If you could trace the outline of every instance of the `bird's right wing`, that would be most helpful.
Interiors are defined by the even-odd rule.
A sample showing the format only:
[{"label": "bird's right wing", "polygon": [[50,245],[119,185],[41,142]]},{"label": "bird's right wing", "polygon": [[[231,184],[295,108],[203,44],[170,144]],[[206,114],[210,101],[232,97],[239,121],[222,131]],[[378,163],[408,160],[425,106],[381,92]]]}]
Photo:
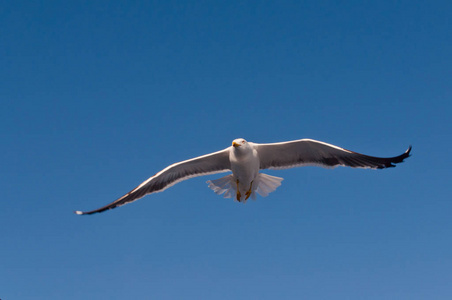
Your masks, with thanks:
[{"label": "bird's right wing", "polygon": [[391,167],[395,167],[394,164],[402,162],[406,158],[410,156],[411,146],[407,149],[405,153],[395,157],[383,158],[370,156],[358,153],[326,143],[309,139],[304,139],[287,142],[266,144],[253,144],[258,153],[260,161],[260,169],[280,169],[310,165],[315,165],[328,168],[339,166],[345,166],[357,168],[366,168],[379,169]]},{"label": "bird's right wing", "polygon": [[95,210],[85,212],[79,211],[75,211],[75,213],[81,215],[102,212],[134,201],[148,194],[162,191],[179,182],[193,177],[217,173],[226,172],[231,169],[229,159],[229,151],[231,147],[230,147],[223,150],[173,164],[162,170],[142,183],[130,192],[113,202],[105,206]]}]

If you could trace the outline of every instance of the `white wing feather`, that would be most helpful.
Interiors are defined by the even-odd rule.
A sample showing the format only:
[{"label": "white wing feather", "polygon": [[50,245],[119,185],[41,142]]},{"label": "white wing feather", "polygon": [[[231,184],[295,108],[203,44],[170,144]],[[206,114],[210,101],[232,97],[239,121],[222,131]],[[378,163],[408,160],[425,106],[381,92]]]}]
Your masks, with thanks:
[{"label": "white wing feather", "polygon": [[385,158],[376,157],[360,154],[331,144],[309,139],[304,139],[287,142],[266,144],[253,144],[259,155],[260,161],[260,169],[279,169],[303,166],[314,165],[328,168],[332,168],[338,166],[345,166],[357,168],[366,168],[381,169],[395,166],[394,164],[402,162],[409,154],[411,150],[411,145],[406,152],[401,155],[395,157]]},{"label": "white wing feather", "polygon": [[77,211],[75,213],[80,215],[85,214],[92,214],[115,208],[139,199],[148,194],[160,192],[179,182],[193,177],[230,171],[229,153],[231,146],[223,150],[173,164],[162,170],[142,183],[130,192],[113,202],[105,206],[95,210],[85,212]]}]

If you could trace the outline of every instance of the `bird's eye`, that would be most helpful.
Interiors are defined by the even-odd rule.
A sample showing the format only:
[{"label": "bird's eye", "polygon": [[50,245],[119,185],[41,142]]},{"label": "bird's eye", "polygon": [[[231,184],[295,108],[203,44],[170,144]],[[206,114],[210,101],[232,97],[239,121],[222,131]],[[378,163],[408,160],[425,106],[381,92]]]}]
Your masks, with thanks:
[{"label": "bird's eye", "polygon": [[244,142],[246,141],[242,140],[242,144],[246,143]]}]

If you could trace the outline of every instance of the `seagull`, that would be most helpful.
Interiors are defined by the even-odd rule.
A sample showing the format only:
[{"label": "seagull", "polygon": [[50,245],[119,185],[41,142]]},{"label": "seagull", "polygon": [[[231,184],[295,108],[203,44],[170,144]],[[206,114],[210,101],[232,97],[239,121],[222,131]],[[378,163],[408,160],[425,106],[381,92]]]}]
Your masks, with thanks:
[{"label": "seagull", "polygon": [[242,138],[234,139],[231,146],[223,150],[172,164],[154,175],[123,196],[111,203],[98,209],[87,211],[74,211],[79,215],[88,215],[112,209],[137,200],[148,194],[161,192],[179,182],[194,177],[231,171],[233,173],[219,179],[207,181],[209,187],[218,195],[224,194],[225,199],[234,197],[238,202],[245,203],[249,198],[256,199],[256,193],[264,197],[281,185],[282,178],[259,172],[264,169],[283,169],[306,166],[318,166],[326,168],[333,168],[337,166],[345,166],[355,168],[383,169],[393,167],[411,155],[411,145],[402,155],[386,158],[374,157],[355,152],[327,143],[310,139],[303,139],[285,142],[260,144],[249,142]]}]

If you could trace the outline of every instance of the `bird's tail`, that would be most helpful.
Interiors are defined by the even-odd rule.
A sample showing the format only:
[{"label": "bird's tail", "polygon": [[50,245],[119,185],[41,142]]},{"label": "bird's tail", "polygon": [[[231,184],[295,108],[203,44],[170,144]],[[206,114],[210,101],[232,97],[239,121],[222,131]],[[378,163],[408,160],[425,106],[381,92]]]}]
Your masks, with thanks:
[{"label": "bird's tail", "polygon": [[224,193],[224,198],[230,198],[235,197],[236,193],[236,185],[234,181],[234,178],[232,174],[231,174],[215,180],[211,180],[207,181],[208,185],[208,187],[212,189],[216,194],[220,195]]},{"label": "bird's tail", "polygon": [[256,187],[255,191],[261,196],[264,197],[268,196],[268,194],[276,190],[276,188],[280,186],[283,179],[284,178],[269,175],[267,174],[259,173],[254,182],[253,187],[256,182]]},{"label": "bird's tail", "polygon": [[[253,182],[252,189],[251,197],[254,201],[256,198],[256,193],[263,197],[269,196],[267,195],[272,192],[277,189],[276,188],[280,186],[283,178],[273,176],[261,173],[259,173]],[[208,185],[216,194],[220,195],[224,193],[224,198],[235,198],[237,191],[237,185],[234,176],[231,174],[215,180],[211,180],[207,181]],[[243,192],[241,202],[246,202],[245,196]]]}]

